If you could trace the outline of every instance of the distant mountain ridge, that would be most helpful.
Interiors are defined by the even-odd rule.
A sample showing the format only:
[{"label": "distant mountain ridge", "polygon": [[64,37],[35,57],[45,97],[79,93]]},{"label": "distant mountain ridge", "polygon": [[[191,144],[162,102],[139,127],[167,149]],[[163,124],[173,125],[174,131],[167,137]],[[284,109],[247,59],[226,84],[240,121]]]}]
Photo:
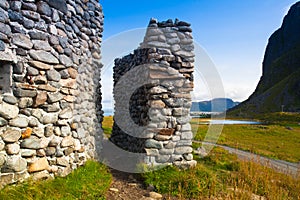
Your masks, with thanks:
[{"label": "distant mountain ridge", "polygon": [[290,9],[287,15],[285,16],[281,27],[273,33],[269,39],[266,49],[263,62],[263,72],[255,92],[244,102],[230,111],[230,113],[237,115],[241,113],[251,114],[256,113],[264,113],[284,111],[295,112],[300,112],[300,2],[296,2]]},{"label": "distant mountain ridge", "polygon": [[209,101],[192,102],[191,111],[192,112],[223,112],[239,104],[239,102],[235,102],[231,99],[227,98],[216,98]]}]

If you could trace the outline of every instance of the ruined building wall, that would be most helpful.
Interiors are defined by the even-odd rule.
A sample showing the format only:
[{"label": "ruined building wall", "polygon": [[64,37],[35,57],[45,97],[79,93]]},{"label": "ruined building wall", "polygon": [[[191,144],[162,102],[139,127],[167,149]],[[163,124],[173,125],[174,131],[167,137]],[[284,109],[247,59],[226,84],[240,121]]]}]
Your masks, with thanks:
[{"label": "ruined building wall", "polygon": [[0,186],[22,180],[31,176],[35,179],[58,175],[63,176],[84,163],[86,159],[95,157],[97,151],[100,147],[96,146],[101,135],[100,121],[102,121],[100,84],[99,84],[101,63],[100,62],[100,49],[103,27],[103,18],[102,9],[97,0],[16,0],[12,1],[0,0],[0,7],[0,154]]},{"label": "ruined building wall", "polygon": [[158,22],[154,19],[151,19],[144,40],[138,48],[133,53],[115,61],[114,72],[114,91],[115,107],[113,131],[110,140],[121,149],[145,155],[141,161],[151,166],[172,164],[183,167],[187,167],[195,165],[192,154],[192,140],[193,136],[189,122],[191,120],[189,113],[191,105],[191,92],[193,88],[194,54],[193,37],[192,39],[190,24],[177,20],[174,22],[170,20],[163,22]]}]

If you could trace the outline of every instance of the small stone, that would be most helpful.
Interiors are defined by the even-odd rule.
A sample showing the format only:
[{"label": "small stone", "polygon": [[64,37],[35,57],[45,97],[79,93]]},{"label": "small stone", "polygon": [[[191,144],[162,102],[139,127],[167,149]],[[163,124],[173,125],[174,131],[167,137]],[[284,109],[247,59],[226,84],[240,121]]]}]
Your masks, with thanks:
[{"label": "small stone", "polygon": [[[23,16],[31,19],[35,21],[38,21],[40,18],[40,14],[32,11],[26,10],[21,10],[21,12]],[[33,37],[32,39],[34,39]]]},{"label": "small stone", "polygon": [[176,147],[175,150],[175,154],[180,154],[178,155],[182,154],[186,154],[194,152],[193,151],[192,147],[186,146],[179,146],[181,147]]},{"label": "small stone", "polygon": [[61,129],[61,136],[67,136],[71,134],[71,128],[68,126],[62,126]]},{"label": "small stone", "polygon": [[1,167],[5,164],[6,160],[6,155],[4,153],[0,153],[0,167]]},{"label": "small stone", "polygon": [[6,102],[2,102],[0,105],[0,116],[6,119],[11,119],[17,117],[19,112],[19,108],[17,106],[5,103]]},{"label": "small stone", "polygon": [[6,165],[4,166],[4,170],[2,167],[3,172],[11,172],[11,171],[15,172],[19,172],[25,170],[27,166],[27,161],[23,158],[20,157],[16,155],[12,156],[11,156],[7,158]]},{"label": "small stone", "polygon": [[72,61],[68,56],[64,55],[60,55],[59,59],[60,63],[67,67],[69,67],[73,65],[73,62]]},{"label": "small stone", "polygon": [[33,115],[31,116],[37,117],[35,118],[40,119],[42,116],[42,110],[40,109],[33,109],[31,114]]},{"label": "small stone", "polygon": [[160,149],[163,147],[162,143],[152,139],[148,139],[147,141],[146,139],[145,146],[145,147],[149,148],[153,148]]},{"label": "small stone", "polygon": [[77,85],[76,79],[62,79],[61,78],[60,83],[63,87],[69,88],[76,89]]},{"label": "small stone", "polygon": [[9,21],[9,17],[7,12],[1,8],[0,9],[0,22],[7,23]]},{"label": "small stone", "polygon": [[38,61],[39,61],[51,64],[58,64],[59,62],[57,58],[51,54],[51,53],[40,50],[30,50],[29,53],[32,58]]},{"label": "small stone", "polygon": [[187,124],[182,125],[181,130],[182,131],[191,131],[191,126],[188,122]]},{"label": "small stone", "polygon": [[49,28],[49,32],[54,35],[57,35],[57,30],[56,26],[52,25],[50,25]]},{"label": "small stone", "polygon": [[8,9],[9,7],[9,2],[8,4],[7,0],[1,0],[0,3],[0,7],[4,9]]},{"label": "small stone", "polygon": [[109,190],[113,192],[118,192],[120,191],[116,188],[110,188]]},{"label": "small stone", "polygon": [[35,22],[33,20],[25,18],[23,18],[24,22],[23,23],[24,27],[28,29],[33,29],[35,25]]},{"label": "small stone", "polygon": [[56,148],[54,147],[47,147],[45,151],[46,155],[49,156],[55,155],[56,152]]},{"label": "small stone", "polygon": [[10,104],[14,105],[15,104],[18,102],[17,98],[11,95],[3,95],[3,101]]},{"label": "small stone", "polygon": [[50,168],[47,170],[40,171],[38,172],[34,172],[31,176],[33,181],[43,180],[47,180],[52,178],[49,173],[48,170],[49,170],[50,172]]},{"label": "small stone", "polygon": [[6,126],[8,124],[7,120],[3,119],[5,118],[0,117],[0,127]]},{"label": "small stone", "polygon": [[[15,88],[13,92],[16,97],[35,97],[37,94],[38,93],[34,90],[27,90],[19,88]],[[1,111],[1,107],[0,109]]]},{"label": "small stone", "polygon": [[61,142],[61,147],[67,147],[75,145],[74,144],[74,139],[70,136],[66,136],[66,138],[65,136]]},{"label": "small stone", "polygon": [[182,156],[186,159],[185,160],[189,161],[193,160],[193,155],[189,153],[190,154],[185,154]]},{"label": "small stone", "polygon": [[32,40],[33,45],[34,49],[39,50],[49,51],[51,50],[51,46],[49,45],[48,41],[42,40]]},{"label": "small stone", "polygon": [[40,138],[32,137],[31,135],[31,137],[24,140],[23,141],[21,144],[22,149],[23,148],[34,149],[40,149],[45,148],[47,147],[49,143],[48,139],[44,138],[38,139]]},{"label": "small stone", "polygon": [[149,197],[155,199],[162,199],[162,195],[158,193],[151,191],[153,192],[149,192]]},{"label": "small stone", "polygon": [[58,81],[56,82],[60,81],[61,77],[60,73],[53,69],[51,70],[49,70],[46,72],[48,80],[53,81]]},{"label": "small stone", "polygon": [[76,71],[74,68],[68,68],[68,73],[69,73],[71,78],[76,79],[76,78],[78,75],[77,69]]},{"label": "small stone", "polygon": [[40,138],[44,137],[44,128],[40,127],[34,127],[32,130],[32,135],[34,135]]},{"label": "small stone", "polygon": [[42,40],[46,40],[48,38],[48,34],[44,33],[45,32],[35,31],[30,31],[29,34],[31,39]]},{"label": "small stone", "polygon": [[40,125],[39,121],[37,121],[39,120],[34,117],[31,117],[29,120],[29,126],[32,127],[36,127]]},{"label": "small stone", "polygon": [[55,92],[58,90],[56,88],[50,85],[38,85],[38,89],[43,90],[50,92]]},{"label": "small stone", "polygon": [[175,130],[171,128],[164,128],[159,130],[159,134],[162,135],[170,136],[174,134]]},{"label": "small stone", "polygon": [[25,49],[30,49],[34,46],[33,45],[29,37],[23,34],[19,33],[16,33],[12,35],[12,43]]},{"label": "small stone", "polygon": [[173,116],[184,116],[189,114],[189,109],[181,108],[173,108]]},{"label": "small stone", "polygon": [[41,171],[46,170],[49,168],[49,164],[47,159],[48,158],[45,157],[41,158],[32,163],[30,163],[28,168],[28,172],[32,173],[33,172]]},{"label": "small stone", "polygon": [[27,117],[17,117],[9,121],[9,125],[17,127],[24,128],[28,126],[29,121]]},{"label": "small stone", "polygon": [[5,44],[1,39],[0,41],[0,51],[4,51],[5,49]]},{"label": "small stone", "polygon": [[150,148],[145,148],[146,154],[148,156],[158,156],[159,154],[159,153],[158,149]]},{"label": "small stone", "polygon": [[35,76],[39,74],[39,71],[38,70],[34,68],[29,66],[28,68],[27,66],[27,75],[31,76]]},{"label": "small stone", "polygon": [[0,32],[4,34],[9,37],[10,37],[12,33],[11,34],[11,29],[9,25],[5,24],[0,22]]},{"label": "small stone", "polygon": [[59,101],[63,99],[64,96],[60,92],[56,92],[58,93],[48,94],[48,102],[50,103],[54,103]]},{"label": "small stone", "polygon": [[36,150],[38,158],[39,157],[45,157],[46,155],[45,150],[43,149],[39,149],[37,150]]},{"label": "small stone", "polygon": [[34,67],[42,70],[49,70],[51,67],[52,66],[38,61],[29,61],[29,64]]},{"label": "small stone", "polygon": [[150,103],[150,107],[153,108],[164,108],[165,107],[165,103],[161,100],[152,100]]},{"label": "small stone", "polygon": [[61,78],[65,79],[70,78],[70,74],[68,73],[68,69],[63,69],[65,70],[62,70],[59,72],[61,76]]},{"label": "small stone", "polygon": [[19,104],[19,108],[27,108],[32,106],[33,105],[33,101],[32,98],[24,97],[22,98],[20,98],[19,102],[18,106]]},{"label": "small stone", "polygon": [[49,146],[54,147],[58,146],[61,141],[61,138],[59,137],[52,137],[54,138],[50,141]]},{"label": "small stone", "polygon": [[59,118],[64,119],[68,119],[72,117],[73,116],[73,112],[71,108],[68,107],[68,108],[63,109],[59,114]]},{"label": "small stone", "polygon": [[58,115],[55,113],[51,114],[53,113],[45,113],[47,114],[43,114],[43,116],[41,120],[42,123],[45,124],[55,124],[58,120]]},{"label": "small stone", "polygon": [[20,146],[18,144],[14,143],[12,144],[7,144],[5,148],[6,148],[6,151],[8,155],[18,154],[20,151]]},{"label": "small stone", "polygon": [[168,92],[168,90],[160,86],[157,86],[152,88],[149,90],[150,95],[151,94],[159,94]]},{"label": "small stone", "polygon": [[10,1],[10,8],[15,11],[20,11],[22,3],[23,2],[15,1]]},{"label": "small stone", "polygon": [[32,133],[32,128],[28,128],[30,127],[26,128],[26,130],[22,132],[21,137],[22,135],[22,139],[25,139],[30,137]]},{"label": "small stone", "polygon": [[43,75],[40,75],[33,77],[32,80],[35,84],[46,84],[48,82],[47,78]]},{"label": "small stone", "polygon": [[28,149],[21,149],[21,156],[24,157],[31,157],[36,155],[36,150]]},{"label": "small stone", "polygon": [[22,9],[27,10],[36,11],[37,9],[37,7],[35,3],[26,2],[22,2]]},{"label": "small stone", "polygon": [[33,106],[36,107],[37,107],[44,104],[47,100],[47,92],[40,92],[36,94],[38,95],[33,99]]},{"label": "small stone", "polygon": [[52,136],[54,133],[54,127],[51,125],[49,125],[45,127],[45,136],[48,137]]},{"label": "small stone", "polygon": [[68,161],[67,157],[59,157],[61,158],[57,158],[57,165],[64,166],[65,167],[69,166],[69,159]]},{"label": "small stone", "polygon": [[42,107],[44,111],[49,112],[56,112],[60,110],[60,107],[59,102],[56,102],[56,103],[44,105]]},{"label": "small stone", "polygon": [[55,36],[51,35],[50,37],[49,35],[49,43],[52,45],[59,45],[59,39]]},{"label": "small stone", "polygon": [[24,19],[22,15],[21,14],[21,13],[11,10],[8,10],[8,15],[10,19],[12,22],[16,22],[20,24],[23,24],[23,19]]},{"label": "small stone", "polygon": [[67,14],[68,10],[67,4],[65,0],[57,0],[53,1],[48,1],[49,5],[65,14]]},{"label": "small stone", "polygon": [[166,141],[170,139],[171,137],[172,136],[162,135],[159,134],[155,136],[155,139],[159,141]]},{"label": "small stone", "polygon": [[13,129],[9,129],[5,131],[1,136],[3,140],[4,141],[10,143],[12,143],[18,141],[21,136],[21,132],[18,130]]},{"label": "small stone", "polygon": [[45,15],[49,17],[51,17],[52,13],[51,7],[45,2],[41,1],[40,0],[37,4],[37,10],[40,14]]},{"label": "small stone", "polygon": [[182,132],[181,137],[182,140],[189,140],[193,139],[193,135],[192,131],[188,131],[186,132]]}]

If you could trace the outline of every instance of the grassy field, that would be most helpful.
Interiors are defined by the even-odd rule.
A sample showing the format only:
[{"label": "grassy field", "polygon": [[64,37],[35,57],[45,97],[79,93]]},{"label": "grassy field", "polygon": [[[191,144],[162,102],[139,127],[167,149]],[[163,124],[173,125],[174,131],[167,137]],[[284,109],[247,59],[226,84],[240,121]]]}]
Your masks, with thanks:
[{"label": "grassy field", "polygon": [[[300,162],[300,126],[295,124],[290,124],[289,126],[283,125],[270,125],[224,125],[221,135],[218,141],[218,144],[226,145],[232,147],[252,152],[258,154],[273,158],[278,159],[284,160],[292,162]],[[197,133],[194,139],[202,141],[206,135],[209,125],[198,125],[197,119],[193,119],[192,123],[192,127]]]},{"label": "grassy field", "polygon": [[0,191],[0,199],[7,200],[40,200],[61,199],[68,200],[79,199],[83,200],[88,199],[93,199],[98,200],[105,199],[105,194],[109,187],[112,180],[112,177],[108,170],[106,166],[97,162],[93,161],[88,161],[85,166],[81,167],[65,177],[58,177],[53,180],[41,181],[27,181],[14,186],[8,186],[1,190]]},{"label": "grassy field", "polygon": [[185,171],[181,171],[174,167],[169,167],[156,171],[143,174],[143,176],[147,185],[153,185],[157,191],[170,197],[175,196],[180,198],[178,199],[259,199],[263,197],[266,199],[300,199],[300,177],[295,178],[275,172],[267,167],[264,167],[253,162],[246,162],[238,160],[235,156],[220,148],[216,148],[206,157],[201,159],[196,157],[198,163],[196,167]]}]

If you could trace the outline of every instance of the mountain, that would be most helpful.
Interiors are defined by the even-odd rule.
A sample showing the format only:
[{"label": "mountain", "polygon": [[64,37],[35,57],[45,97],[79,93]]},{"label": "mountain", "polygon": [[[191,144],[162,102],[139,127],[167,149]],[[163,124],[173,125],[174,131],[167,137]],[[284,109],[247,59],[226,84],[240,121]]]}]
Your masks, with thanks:
[{"label": "mountain", "polygon": [[300,112],[300,2],[296,2],[290,9],[288,13],[284,18],[283,22],[280,28],[273,33],[269,39],[265,52],[263,63],[263,73],[256,89],[252,95],[244,102],[243,102],[238,106],[228,112],[237,115],[243,114],[250,115],[264,113],[284,111],[293,112]]},{"label": "mountain", "polygon": [[210,101],[192,102],[191,111],[192,112],[223,112],[239,104],[239,102],[235,102],[231,99],[225,98],[215,98]]}]

